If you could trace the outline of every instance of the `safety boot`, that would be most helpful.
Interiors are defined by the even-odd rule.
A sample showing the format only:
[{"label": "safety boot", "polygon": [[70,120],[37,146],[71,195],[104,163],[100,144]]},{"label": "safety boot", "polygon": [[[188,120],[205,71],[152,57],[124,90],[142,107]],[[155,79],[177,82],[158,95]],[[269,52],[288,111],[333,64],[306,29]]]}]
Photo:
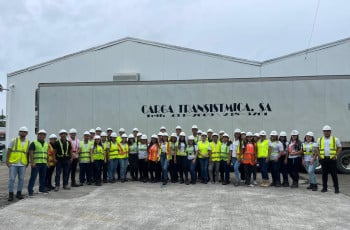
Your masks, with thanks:
[{"label": "safety boot", "polygon": [[13,192],[9,192],[8,202],[9,201],[13,201],[14,197],[14,193]]}]

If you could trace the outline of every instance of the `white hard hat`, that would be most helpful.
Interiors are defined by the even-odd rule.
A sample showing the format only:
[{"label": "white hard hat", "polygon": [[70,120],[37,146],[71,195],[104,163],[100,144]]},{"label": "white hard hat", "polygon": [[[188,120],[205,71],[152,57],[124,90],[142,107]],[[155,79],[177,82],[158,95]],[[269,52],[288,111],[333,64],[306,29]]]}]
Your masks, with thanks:
[{"label": "white hard hat", "polygon": [[137,136],[142,136],[142,134],[143,133],[139,132],[138,131]]},{"label": "white hard hat", "polygon": [[185,132],[181,132],[180,135],[181,136],[186,136]]},{"label": "white hard hat", "polygon": [[97,132],[93,129],[91,129],[90,128],[89,133],[95,133]]},{"label": "white hard hat", "polygon": [[219,134],[224,134],[226,132],[222,130],[221,131],[220,129]]},{"label": "white hard hat", "polygon": [[133,134],[129,134],[128,138],[134,138],[134,135]]},{"label": "white hard hat", "polygon": [[172,133],[171,136],[172,137],[177,137],[176,133]]},{"label": "white hard hat", "polygon": [[75,128],[71,128],[69,131],[70,135],[72,133],[77,133],[77,130]]},{"label": "white hard hat", "polygon": [[20,128],[19,131],[20,132],[28,132],[28,128],[25,126],[24,126]]},{"label": "white hard hat", "polygon": [[310,131],[306,133],[306,136],[310,136],[313,137],[314,136],[313,132]]},{"label": "white hard hat", "polygon": [[91,134],[87,131],[86,131],[82,134],[85,135],[89,135]]},{"label": "white hard hat", "polygon": [[139,132],[138,128],[134,128],[133,131]]},{"label": "white hard hat", "polygon": [[147,135],[143,134],[141,137],[142,140],[147,140]]},{"label": "white hard hat", "polygon": [[198,130],[197,133],[202,133],[203,131],[202,130]]},{"label": "white hard hat", "polygon": [[47,134],[47,132],[43,129],[42,129],[38,131],[38,134]]},{"label": "white hard hat", "polygon": [[192,125],[192,129],[198,129],[198,126],[196,125]]},{"label": "white hard hat", "polygon": [[111,128],[107,128],[106,132],[107,131],[113,131],[113,129]]},{"label": "white hard hat", "polygon": [[165,133],[162,133],[162,136],[169,136],[167,132],[163,132]]},{"label": "white hard hat", "polygon": [[167,129],[163,126],[161,126],[159,130],[165,130]]},{"label": "white hard hat", "polygon": [[254,133],[254,136],[259,137],[260,136],[259,133]]},{"label": "white hard hat", "polygon": [[57,136],[55,134],[51,134],[49,137],[49,139],[55,139],[53,138],[57,139]]},{"label": "white hard hat", "polygon": [[161,132],[160,132],[156,135],[161,136],[164,134]]},{"label": "white hard hat", "polygon": [[157,140],[158,136],[155,134],[154,134],[150,137],[152,138],[156,138]]},{"label": "white hard hat", "polygon": [[241,130],[238,128],[237,127],[234,131],[234,133],[241,133]]},{"label": "white hard hat", "polygon": [[265,136],[266,134],[267,133],[263,130],[261,131],[260,131],[259,135],[261,136]]},{"label": "white hard hat", "polygon": [[278,135],[277,131],[271,131],[270,136],[278,136]]},{"label": "white hard hat", "polygon": [[107,137],[107,133],[106,132],[102,132],[101,135],[101,137]]},{"label": "white hard hat", "polygon": [[239,134],[243,135],[241,134],[246,134],[246,132],[245,131],[241,131],[242,132]]},{"label": "white hard hat", "polygon": [[253,136],[253,133],[248,131],[246,134],[246,136],[250,137]]},{"label": "white hard hat", "polygon": [[226,132],[225,134],[224,132],[223,137],[228,137],[229,139],[229,136]]},{"label": "white hard hat", "polygon": [[178,125],[178,127],[177,125],[175,129],[182,129],[181,126]]},{"label": "white hard hat", "polygon": [[208,129],[207,132],[208,133],[213,133],[213,130],[212,129]]},{"label": "white hard hat", "polygon": [[112,132],[110,136],[116,138],[117,137],[117,133],[116,132]]},{"label": "white hard hat", "polygon": [[202,136],[207,136],[207,133],[206,132],[202,132],[201,135]]},{"label": "white hard hat", "polygon": [[279,135],[280,136],[286,137],[287,135],[288,134],[284,131],[281,131]]},{"label": "white hard hat", "polygon": [[100,139],[102,138],[98,135],[96,135],[95,134],[94,139]]},{"label": "white hard hat", "polygon": [[322,130],[325,131],[331,131],[332,129],[329,125],[325,125]]},{"label": "white hard hat", "polygon": [[213,136],[219,136],[218,133],[213,133],[212,137]]},{"label": "white hard hat", "polygon": [[194,136],[193,135],[189,135],[191,136],[188,136],[188,140],[194,140]]},{"label": "white hard hat", "polygon": [[94,130],[98,131],[102,131],[101,127],[98,127]]},{"label": "white hard hat", "polygon": [[66,133],[67,135],[67,131],[65,129],[61,129],[59,132],[59,134],[61,134]]},{"label": "white hard hat", "polygon": [[124,133],[124,135],[123,133],[121,137],[124,138],[128,138],[128,135]]},{"label": "white hard hat", "polygon": [[120,132],[125,132],[125,129],[124,128],[120,128],[119,131]]},{"label": "white hard hat", "polygon": [[299,132],[296,130],[292,130],[291,135],[299,135]]}]

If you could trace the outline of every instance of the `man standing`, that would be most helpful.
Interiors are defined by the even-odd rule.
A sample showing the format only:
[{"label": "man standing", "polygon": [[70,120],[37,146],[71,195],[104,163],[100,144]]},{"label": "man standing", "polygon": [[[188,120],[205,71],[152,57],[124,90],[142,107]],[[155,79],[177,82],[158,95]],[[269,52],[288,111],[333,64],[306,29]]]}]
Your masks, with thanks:
[{"label": "man standing", "polygon": [[29,140],[25,139],[28,133],[28,127],[21,127],[19,130],[19,136],[11,141],[8,147],[8,150],[6,162],[7,166],[9,169],[9,186],[8,184],[9,194],[8,201],[13,201],[14,197],[14,184],[17,174],[18,176],[18,180],[17,193],[16,198],[23,199],[22,191],[26,169],[28,165],[28,156]]},{"label": "man standing", "polygon": [[327,192],[327,188],[328,174],[330,173],[332,177],[334,188],[337,195],[339,192],[339,186],[337,174],[337,158],[338,154],[342,151],[342,147],[340,141],[337,137],[331,135],[332,128],[327,125],[323,127],[323,136],[318,139],[318,154],[320,161],[321,166],[322,164],[322,178],[323,188],[320,192]]},{"label": "man standing", "polygon": [[55,154],[54,154],[56,165],[55,185],[56,185],[54,190],[55,192],[59,191],[60,183],[61,173],[63,170],[63,189],[68,190],[70,190],[70,187],[68,187],[69,172],[70,162],[73,160],[72,155],[72,149],[70,143],[67,139],[67,131],[63,129],[59,131],[60,139],[61,140],[56,141],[54,145],[53,146]]},{"label": "man standing", "polygon": [[72,128],[69,132],[69,136],[70,136],[69,140],[72,150],[72,161],[70,166],[71,182],[71,187],[79,187],[79,184],[77,184],[75,179],[77,166],[78,165],[79,157],[80,140],[76,137],[77,131],[76,129]]},{"label": "man standing", "polygon": [[47,169],[48,149],[48,144],[45,140],[47,134],[45,130],[39,130],[38,134],[37,135],[37,140],[34,141],[30,144],[29,149],[29,154],[31,165],[31,174],[28,186],[28,193],[29,197],[32,197],[33,195],[34,190],[33,190],[38,173],[39,173],[39,193],[46,194],[48,194],[48,192],[45,185],[46,173]]}]

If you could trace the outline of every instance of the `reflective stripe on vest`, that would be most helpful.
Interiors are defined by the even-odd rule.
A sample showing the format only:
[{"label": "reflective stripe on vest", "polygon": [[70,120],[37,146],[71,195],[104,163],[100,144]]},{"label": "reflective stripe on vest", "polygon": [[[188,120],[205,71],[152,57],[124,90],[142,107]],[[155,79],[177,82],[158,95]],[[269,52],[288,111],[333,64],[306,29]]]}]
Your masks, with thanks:
[{"label": "reflective stripe on vest", "polygon": [[80,160],[80,163],[90,163],[90,157],[91,143],[89,142],[87,143],[87,147],[85,147],[85,143],[81,142],[80,143],[80,152],[79,156]]},{"label": "reflective stripe on vest", "polygon": [[[177,156],[187,156],[186,149],[185,148],[185,143],[181,142],[178,144],[178,147]],[[184,147],[183,152],[181,152],[181,145],[183,145]]]},{"label": "reflective stripe on vest", "polygon": [[[336,138],[334,136],[330,136],[330,147],[329,145],[330,151],[329,155],[331,159],[335,157],[337,148],[336,145]],[[322,137],[318,139],[319,152],[321,160],[322,158],[323,160],[325,156],[324,149],[324,137]]]},{"label": "reflective stripe on vest", "polygon": [[279,153],[278,151],[276,152],[274,152],[274,151],[278,145],[278,141],[275,141],[271,143],[272,151],[270,157],[271,160],[275,160],[277,157]]},{"label": "reflective stripe on vest", "polygon": [[35,152],[34,150],[33,157],[34,163],[39,163],[37,164],[43,163],[47,164],[47,156],[48,148],[48,144],[49,143],[45,142],[43,144],[36,140],[34,142],[35,148]]},{"label": "reflective stripe on vest", "polygon": [[258,141],[257,146],[257,157],[260,158],[264,158],[268,157],[269,146],[269,142],[266,138],[264,141]]},{"label": "reflective stripe on vest", "polygon": [[305,151],[307,150],[306,147],[306,143],[303,143],[303,149],[304,155],[312,155],[313,153],[313,143],[310,143],[309,146],[309,151]]},{"label": "reflective stripe on vest", "polygon": [[188,159],[192,159],[191,160],[195,158],[196,152],[195,154],[195,149],[194,145],[190,146],[187,146],[185,152],[186,150],[186,153],[188,157]]},{"label": "reflective stripe on vest", "polygon": [[15,139],[14,142],[10,156],[9,161],[10,164],[15,164],[20,163],[24,165],[27,165],[28,163],[27,154],[29,146],[29,141],[27,140],[26,139],[24,147],[22,147],[22,143],[19,137]]},{"label": "reflective stripe on vest", "polygon": [[98,145],[94,147],[93,154],[93,159],[96,160],[104,160],[104,154],[103,147],[99,145]]},{"label": "reflective stripe on vest", "polygon": [[198,147],[199,153],[198,158],[201,158],[208,157],[208,155],[210,143],[207,141],[203,143],[204,142],[200,141],[198,143]]},{"label": "reflective stripe on vest", "polygon": [[158,144],[154,144],[150,147],[149,152],[148,159],[151,161],[158,161],[159,159],[159,155],[158,157],[159,151],[159,146]]},{"label": "reflective stripe on vest", "polygon": [[118,143],[116,143],[110,142],[109,157],[109,159],[116,159],[118,155]]},{"label": "reflective stripe on vest", "polygon": [[212,152],[211,157],[212,157],[212,161],[216,161],[214,162],[220,161],[221,149],[221,143],[218,141],[217,143],[211,142],[210,144]]},{"label": "reflective stripe on vest", "polygon": [[225,161],[229,160],[228,159],[229,153],[229,149],[227,143],[222,143],[221,146],[220,160]]},{"label": "reflective stripe on vest", "polygon": [[128,151],[129,149],[128,144],[126,144],[118,143],[118,147],[117,158],[120,159],[127,158],[128,156]]},{"label": "reflective stripe on vest", "polygon": [[137,154],[138,153],[137,148],[138,150],[138,146],[137,143],[134,142],[132,145],[129,145],[130,154]]},{"label": "reflective stripe on vest", "polygon": [[63,144],[60,139],[59,142],[61,150],[61,154],[57,154],[58,157],[67,157],[68,155],[69,142],[68,141],[64,142],[66,143],[66,151],[64,152]]},{"label": "reflective stripe on vest", "polygon": [[243,155],[242,163],[245,164],[255,165],[255,145],[252,143],[247,143],[245,149],[245,151]]},{"label": "reflective stripe on vest", "polygon": [[54,154],[54,150],[51,144],[49,142],[48,147],[48,166],[54,166],[55,164],[53,154]]}]

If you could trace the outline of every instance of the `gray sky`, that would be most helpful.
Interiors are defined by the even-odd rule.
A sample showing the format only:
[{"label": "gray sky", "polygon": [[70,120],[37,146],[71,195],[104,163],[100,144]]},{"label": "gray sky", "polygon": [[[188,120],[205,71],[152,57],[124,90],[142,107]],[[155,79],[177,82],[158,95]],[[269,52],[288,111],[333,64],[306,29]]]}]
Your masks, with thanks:
[{"label": "gray sky", "polygon": [[[228,0],[224,1],[216,0],[173,0],[169,1],[163,0],[83,0],[22,0],[10,1],[0,0],[0,83],[6,87],[6,74],[39,63],[84,49],[129,36],[147,40],[165,43],[242,58],[260,61],[280,56],[308,48],[318,0]],[[350,0],[321,0],[310,46],[315,46],[345,38],[350,36]],[[5,107],[5,93],[0,94],[0,109]]]}]

